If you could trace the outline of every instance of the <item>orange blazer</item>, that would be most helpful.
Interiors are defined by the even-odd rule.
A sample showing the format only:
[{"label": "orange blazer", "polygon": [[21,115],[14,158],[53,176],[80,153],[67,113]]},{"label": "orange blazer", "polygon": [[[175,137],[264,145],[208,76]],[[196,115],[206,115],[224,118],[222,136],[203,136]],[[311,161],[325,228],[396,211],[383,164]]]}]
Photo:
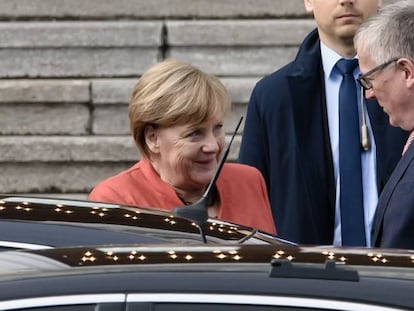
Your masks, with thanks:
[{"label": "orange blazer", "polygon": [[[276,234],[276,230],[272,216],[265,183],[261,174],[256,168],[242,164],[230,163],[225,163],[217,181],[217,189],[220,200],[220,205],[218,213],[218,219],[256,228],[272,234]],[[147,159],[142,159],[130,168],[105,180],[96,186],[89,195],[89,200],[122,204],[144,207],[152,207],[171,211],[175,207],[183,205],[173,188],[161,179]]]}]

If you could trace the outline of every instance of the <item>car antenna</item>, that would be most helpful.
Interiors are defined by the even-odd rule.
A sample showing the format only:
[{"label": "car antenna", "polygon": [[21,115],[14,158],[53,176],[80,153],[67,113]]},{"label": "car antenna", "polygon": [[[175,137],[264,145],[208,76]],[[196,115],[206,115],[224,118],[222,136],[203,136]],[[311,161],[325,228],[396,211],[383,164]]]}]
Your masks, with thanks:
[{"label": "car antenna", "polygon": [[177,207],[172,211],[173,215],[181,217],[186,218],[195,222],[200,228],[203,240],[206,244],[206,238],[201,225],[205,223],[208,218],[208,204],[218,177],[225,162],[229,153],[230,147],[232,143],[234,138],[237,133],[243,119],[243,116],[241,116],[239,121],[231,138],[220,160],[212,179],[202,197],[197,201],[191,204]]}]

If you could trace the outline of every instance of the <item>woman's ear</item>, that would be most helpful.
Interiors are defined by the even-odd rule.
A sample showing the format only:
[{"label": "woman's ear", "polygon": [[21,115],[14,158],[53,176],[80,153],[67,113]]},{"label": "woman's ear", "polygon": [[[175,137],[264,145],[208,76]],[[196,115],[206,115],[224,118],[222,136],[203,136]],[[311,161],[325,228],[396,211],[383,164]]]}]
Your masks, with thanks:
[{"label": "woman's ear", "polygon": [[147,125],[144,130],[144,132],[145,142],[148,148],[151,152],[151,153],[155,154],[159,153],[159,141],[158,132],[155,125]]},{"label": "woman's ear", "polygon": [[308,13],[312,13],[313,11],[313,1],[311,0],[304,0],[304,3],[305,9]]}]

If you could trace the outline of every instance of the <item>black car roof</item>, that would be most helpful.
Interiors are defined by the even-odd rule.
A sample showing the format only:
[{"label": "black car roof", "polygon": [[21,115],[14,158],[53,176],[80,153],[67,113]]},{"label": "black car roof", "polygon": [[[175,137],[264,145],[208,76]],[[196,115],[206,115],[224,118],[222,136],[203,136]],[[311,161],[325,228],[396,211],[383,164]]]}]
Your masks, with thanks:
[{"label": "black car roof", "polygon": [[206,236],[209,243],[220,243],[229,242],[240,243],[249,241],[245,243],[289,243],[269,234],[264,233],[252,228],[214,219],[208,219],[205,224],[199,225],[190,220],[175,216],[170,212],[157,209],[87,201],[10,196],[0,196],[0,242],[7,246],[9,241],[15,241],[16,245],[33,244],[32,248],[73,246],[82,245],[147,243],[166,243],[170,242],[195,243],[202,241],[201,229]]},{"label": "black car roof", "polygon": [[[407,277],[414,278],[414,253],[406,250],[383,249],[349,248],[317,247],[316,246],[304,247],[285,245],[237,245],[233,244],[225,245],[208,245],[199,243],[199,245],[165,244],[151,244],[115,245],[88,247],[51,248],[51,249],[11,251],[0,252],[0,264],[1,268],[0,275],[9,274],[15,269],[18,274],[20,270],[25,272],[31,269],[35,272],[59,271],[61,269],[92,267],[115,268],[134,266],[141,266],[158,265],[165,266],[201,264],[268,264],[269,270],[272,265],[278,270],[277,263],[284,262],[295,264],[317,264],[324,265],[328,262],[335,262],[337,267],[344,267],[353,266],[366,267],[365,272],[380,273],[382,268],[400,268],[408,270]],[[25,258],[24,260],[11,260],[14,256]],[[15,263],[20,262],[20,266]]]}]

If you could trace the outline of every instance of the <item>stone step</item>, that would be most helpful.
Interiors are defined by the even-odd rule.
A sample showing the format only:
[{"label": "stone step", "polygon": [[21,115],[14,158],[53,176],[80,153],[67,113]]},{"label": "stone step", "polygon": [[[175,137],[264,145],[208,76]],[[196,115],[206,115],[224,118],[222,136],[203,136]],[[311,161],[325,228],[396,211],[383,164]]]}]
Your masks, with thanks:
[{"label": "stone step", "polygon": [[[92,49],[75,48],[71,49],[0,49],[0,78],[75,78],[135,77],[139,76],[151,65],[159,61],[161,56],[159,50],[155,49],[127,48],[102,48]],[[239,48],[205,47],[196,48],[178,47],[169,49],[165,56],[191,63],[210,73],[220,76],[262,76],[270,73],[294,58],[298,47],[261,47]]]},{"label": "stone step", "polygon": [[230,47],[247,46],[252,46],[257,48],[259,46],[298,46],[303,39],[312,29],[316,27],[314,20],[308,19],[272,19],[250,20],[166,20],[167,35],[166,39],[169,46],[188,46],[192,47],[197,46],[226,46]]},{"label": "stone step", "polygon": [[156,63],[161,58],[158,49],[152,48],[73,48],[67,49],[53,48],[31,49],[33,48],[12,49],[6,48],[0,50],[0,77],[5,78],[45,78],[50,77],[57,78],[74,77],[72,78],[89,77],[136,76],[141,73],[149,66]]},{"label": "stone step", "polygon": [[163,21],[79,21],[41,22],[37,21],[3,22],[0,23],[0,48],[47,48],[80,47],[156,47],[161,45]]},{"label": "stone step", "polygon": [[158,47],[164,44],[164,35],[167,46],[276,46],[285,46],[290,45],[297,46],[311,29],[315,28],[314,20],[294,19],[288,19],[274,20],[270,19],[252,20],[232,20],[168,20],[164,22],[159,20],[147,21],[70,21],[48,22],[31,21],[21,22],[0,22],[0,48],[48,48],[89,47],[93,48],[104,47]]},{"label": "stone step", "polygon": [[304,8],[302,0],[222,0],[119,0],[115,1],[111,0],[18,0],[0,0],[0,19],[26,19],[30,18],[41,19],[93,19],[126,18],[209,18],[238,18],[294,16],[302,16],[306,14]]},{"label": "stone step", "polygon": [[134,22],[130,21],[48,22],[0,22],[0,78],[28,78],[131,77],[140,75],[147,68],[165,56],[179,59],[190,62],[213,74],[223,76],[261,76],[267,74],[294,58],[299,43],[310,29],[314,28],[314,22],[310,20],[225,20],[205,20],[201,21],[146,21]]},{"label": "stone step", "polygon": [[128,135],[120,136],[105,137],[99,136],[0,136],[0,144],[2,148],[0,155],[0,162],[21,162],[25,163],[36,162],[97,162],[130,162],[139,159],[139,154],[135,146],[132,138]]},{"label": "stone step", "polygon": [[[161,57],[159,49],[131,48],[98,48],[94,49],[80,48],[73,48],[69,49],[0,49],[0,78],[75,78],[136,77],[140,75],[151,65],[159,61]],[[262,76],[268,74],[293,59],[297,51],[297,47],[258,47],[242,48],[202,47],[198,48],[186,47],[178,47],[167,50],[166,56],[191,63],[212,74],[223,76]]]},{"label": "stone step", "polygon": [[[22,20],[33,19],[47,19],[51,20],[72,19],[76,20],[83,19],[150,19],[157,18],[161,19],[168,18],[191,19],[217,18],[221,19],[236,18],[255,18],[308,17],[302,0],[219,0],[119,0],[115,1],[109,0],[0,0],[0,19]],[[383,0],[384,4],[393,3],[400,0]]]},{"label": "stone step", "polygon": [[[140,77],[135,78],[93,79],[84,80],[78,79],[8,79],[0,80],[0,106],[6,103],[55,103],[91,103],[95,105],[116,104],[128,104],[130,92]],[[254,85],[261,77],[258,76],[254,77],[219,77],[228,90],[234,103],[247,103],[252,89]]]},{"label": "stone step", "polygon": [[99,182],[129,167],[132,163],[111,162],[107,163],[95,163],[69,162],[65,163],[61,162],[29,162],[15,163],[17,162],[8,163],[0,162],[0,169],[2,173],[2,177],[0,180],[0,193],[87,193]]},{"label": "stone step", "polygon": [[74,103],[86,103],[90,101],[90,86],[91,82],[89,80],[69,79],[52,80],[43,79],[2,79],[0,82],[0,106],[5,103],[65,103],[69,102]]},{"label": "stone step", "polygon": [[293,60],[297,52],[297,47],[259,47],[224,48],[220,47],[203,47],[199,48],[185,47],[171,48],[166,56],[173,58],[189,62],[199,67],[203,70],[219,76],[231,75],[236,76],[263,76],[268,74],[290,61]]}]

